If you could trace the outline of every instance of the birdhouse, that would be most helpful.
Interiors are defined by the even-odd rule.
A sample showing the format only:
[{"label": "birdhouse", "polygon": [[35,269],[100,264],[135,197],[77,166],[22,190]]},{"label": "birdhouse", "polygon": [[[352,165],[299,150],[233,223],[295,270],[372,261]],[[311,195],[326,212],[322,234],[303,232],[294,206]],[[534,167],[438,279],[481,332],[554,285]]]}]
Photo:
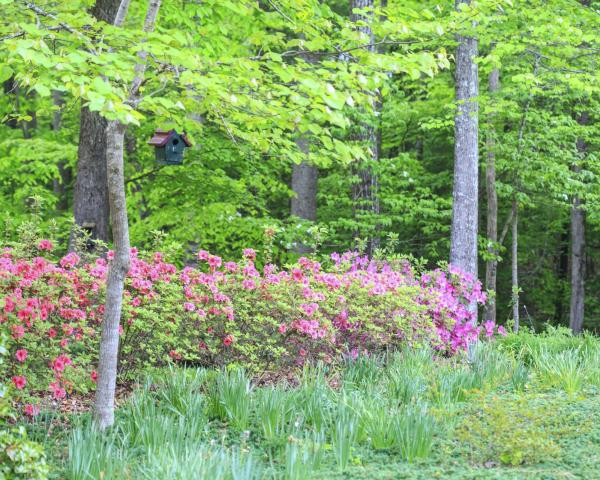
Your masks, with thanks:
[{"label": "birdhouse", "polygon": [[174,130],[164,131],[160,130],[156,130],[153,136],[147,144],[155,146],[155,157],[157,162],[162,165],[181,165],[183,162],[184,149],[193,145],[184,134],[179,134]]}]

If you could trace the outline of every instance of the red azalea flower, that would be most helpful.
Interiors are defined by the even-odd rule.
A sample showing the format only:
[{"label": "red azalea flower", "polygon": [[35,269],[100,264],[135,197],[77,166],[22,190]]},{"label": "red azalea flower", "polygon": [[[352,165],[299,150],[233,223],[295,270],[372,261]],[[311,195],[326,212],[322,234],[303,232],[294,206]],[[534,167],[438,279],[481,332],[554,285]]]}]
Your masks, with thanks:
[{"label": "red azalea flower", "polygon": [[12,376],[12,381],[15,387],[19,390],[23,389],[25,387],[26,383],[26,378],[22,376]]},{"label": "red azalea flower", "polygon": [[92,380],[92,381],[97,382],[97,376],[98,376],[96,371],[94,370],[93,370],[90,375],[90,376]]},{"label": "red azalea flower", "polygon": [[223,340],[223,344],[227,347],[229,347],[233,342],[233,336],[231,335],[227,335]]},{"label": "red azalea flower", "polygon": [[53,249],[53,245],[52,242],[46,239],[39,241],[37,248],[40,250],[43,250],[50,251]]}]

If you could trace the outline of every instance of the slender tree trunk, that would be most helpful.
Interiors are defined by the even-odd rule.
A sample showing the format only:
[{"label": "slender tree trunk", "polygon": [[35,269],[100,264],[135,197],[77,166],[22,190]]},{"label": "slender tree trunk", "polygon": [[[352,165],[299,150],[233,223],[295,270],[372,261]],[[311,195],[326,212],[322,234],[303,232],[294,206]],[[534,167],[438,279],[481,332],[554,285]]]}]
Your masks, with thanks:
[{"label": "slender tree trunk", "polygon": [[[310,135],[307,133],[300,133],[296,140],[296,145],[303,154],[304,160],[299,164],[294,163],[292,166],[292,172],[291,187],[294,194],[291,200],[291,207],[290,211],[291,215],[310,221],[316,221],[317,215],[317,200],[318,170],[316,166],[310,163]],[[312,252],[312,248],[308,245],[301,243],[296,245],[293,249],[296,253],[304,254]],[[308,52],[307,52],[300,57],[309,64],[314,64],[318,60]]]},{"label": "slender tree trunk", "polygon": [[582,209],[580,197],[575,196],[571,212],[571,286],[570,317],[569,321],[570,327],[574,333],[579,333],[583,330],[585,295],[585,211]]},{"label": "slender tree trunk", "polygon": [[518,203],[515,195],[512,202],[512,260],[511,264],[512,278],[512,294],[513,316],[514,324],[513,328],[514,332],[518,332],[520,319],[519,318],[519,292],[518,269]]},{"label": "slender tree trunk", "polygon": [[[379,187],[378,178],[370,165],[359,165],[355,172],[359,180],[353,186],[352,193],[355,212],[369,214],[376,216],[380,214],[380,207],[378,191]],[[350,0],[350,18],[353,23],[362,23],[355,28],[367,36],[369,45],[368,50],[372,52],[376,51],[374,44],[375,38],[371,26],[374,15],[372,10],[375,4],[374,0]],[[367,146],[370,153],[370,162],[377,162],[379,158],[378,142],[376,128],[372,123],[362,122],[357,126],[357,131],[352,138]],[[379,246],[380,240],[378,232],[368,238],[367,253],[371,256]],[[354,13],[354,9],[369,9],[368,14]],[[372,100],[376,107],[376,99]]]},{"label": "slender tree trunk", "polygon": [[94,414],[100,428],[103,429],[114,424],[114,401],[118,358],[119,338],[119,330],[125,277],[129,269],[130,259],[130,247],[124,181],[123,148],[125,127],[118,122],[113,121],[108,124],[107,129],[106,160],[107,164],[109,199],[114,241],[114,257],[110,262],[107,281],[104,316],[103,320],[99,355],[98,376]]},{"label": "slender tree trunk", "polygon": [[[109,227],[109,209],[107,183],[106,160],[107,138],[106,140],[107,121],[96,112],[92,112],[86,107],[82,107],[80,118],[80,129],[76,178],[73,195],[73,211],[75,223],[79,228],[89,233],[91,240],[99,240],[103,242],[108,242],[110,238]],[[121,0],[97,0],[91,12],[96,19],[111,24],[115,23]],[[69,241],[69,250],[73,251],[77,245],[76,230],[74,230]],[[90,243],[85,249],[91,249],[94,245]]]},{"label": "slender tree trunk", "polygon": [[[486,261],[486,273],[485,284],[488,291],[496,292],[497,274],[497,267],[498,263],[497,258],[498,252],[496,247],[498,239],[498,203],[496,187],[496,173],[495,132],[493,122],[494,118],[494,114],[490,114],[489,123],[489,131],[487,141],[486,189],[487,197],[487,238],[491,245],[488,248],[488,253],[494,257]],[[485,310],[484,317],[486,321],[496,322],[497,305],[495,295],[487,304]],[[489,90],[492,95],[498,91],[499,87],[499,69],[495,68],[490,74],[489,79]]]},{"label": "slender tree trunk", "polygon": [[[310,151],[310,139],[305,135],[301,135],[296,141],[299,148],[303,153],[306,159],[299,164],[292,165],[292,177],[291,186],[295,195],[291,200],[291,215],[307,220],[312,221],[316,220],[317,201],[316,199],[317,191],[318,171],[317,167],[309,163],[308,159]],[[312,249],[307,245],[303,244],[299,244],[293,249],[298,253],[309,253]]]},{"label": "slender tree trunk", "polygon": [[[94,410],[95,418],[101,430],[114,424],[114,399],[118,361],[119,331],[124,285],[130,262],[130,246],[125,189],[123,152],[126,127],[117,121],[110,121],[107,126],[106,136],[107,142],[106,158],[110,211],[114,242],[114,258],[110,261],[106,290],[106,299],[99,353],[98,378]],[[140,63],[135,66],[135,75],[130,89],[129,98],[130,103],[136,104],[138,92],[144,76],[146,65],[146,52],[140,51]],[[150,0],[146,14],[143,31],[150,32],[154,29],[160,5],[162,0]],[[130,0],[123,0],[117,15],[117,25],[120,25],[125,17]]]},{"label": "slender tree trunk", "polygon": [[[476,38],[459,35],[456,56],[456,72],[455,76],[456,88],[457,111],[455,118],[454,180],[450,259],[451,264],[475,276],[478,272],[478,244],[477,240],[478,230],[478,108],[477,97],[479,92],[478,85],[478,69],[475,59],[478,53],[478,42]],[[470,4],[470,0],[456,0],[457,9],[462,4]]]},{"label": "slender tree trunk", "polygon": [[[584,318],[585,294],[585,214],[580,197],[576,194],[573,199],[573,204],[571,210],[571,293],[570,304],[569,325],[573,332],[577,334],[581,332],[583,328]],[[577,149],[581,156],[585,155],[587,147],[583,139],[577,140]],[[589,120],[589,114],[585,111],[578,119],[579,125],[586,125]],[[577,174],[581,169],[581,165],[575,165],[572,170]]]}]

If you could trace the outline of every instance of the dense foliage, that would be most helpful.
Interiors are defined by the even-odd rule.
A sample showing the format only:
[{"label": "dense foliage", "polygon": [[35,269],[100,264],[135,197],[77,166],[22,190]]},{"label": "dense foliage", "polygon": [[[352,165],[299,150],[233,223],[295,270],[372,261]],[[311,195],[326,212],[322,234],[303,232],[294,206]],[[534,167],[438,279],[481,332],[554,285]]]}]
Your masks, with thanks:
[{"label": "dense foliage", "polygon": [[[120,371],[123,379],[136,379],[145,370],[171,362],[200,365],[241,364],[255,371],[276,370],[315,361],[337,364],[345,357],[355,358],[361,355],[374,355],[408,345],[429,345],[441,354],[454,354],[479,336],[488,337],[504,331],[491,323],[478,328],[473,323],[474,307],[485,300],[480,283],[454,269],[417,272],[406,259],[388,262],[369,259],[356,253],[335,254],[327,266],[303,257],[290,269],[279,269],[271,263],[258,270],[254,250],[245,249],[243,262],[227,262],[203,250],[199,252],[200,267],[179,269],[168,263],[159,252],[142,259],[134,248],[132,265],[126,283],[125,303],[121,333]],[[103,257],[86,264],[73,252],[54,262],[50,259],[53,246],[49,240],[41,240],[33,248],[31,257],[26,256],[26,249],[5,249],[0,259],[0,324],[12,335],[9,347],[10,360],[2,368],[2,375],[10,378],[26,415],[38,414],[40,406],[30,403],[49,390],[55,400],[93,388],[108,262]]]},{"label": "dense foliage", "polygon": [[[231,259],[249,244],[259,250],[268,243],[263,230],[274,231],[273,252],[275,263],[295,260],[294,246],[317,243],[326,254],[349,248],[356,240],[379,235],[387,248],[436,261],[447,258],[450,220],[454,97],[451,59],[457,31],[479,38],[481,169],[489,152],[496,153],[500,230],[515,196],[520,206],[519,266],[521,270],[522,314],[538,327],[543,321],[563,322],[569,313],[569,213],[575,196],[583,201],[587,215],[587,272],[597,271],[598,84],[596,63],[599,19],[597,2],[566,0],[540,1],[480,0],[456,12],[453,3],[376,1],[371,28],[376,45],[350,22],[350,2],[305,0],[266,2],[164,2],[156,31],[144,40],[149,62],[139,106],[124,102],[139,48],[139,30],[145,2],[134,1],[124,28],[118,29],[97,20],[85,10],[94,3],[90,1],[2,2],[3,18],[0,28],[0,74],[5,94],[0,101],[0,198],[6,236],[14,238],[16,226],[30,214],[31,205],[41,202],[43,218],[66,225],[71,217],[81,105],[131,124],[126,144],[126,176],[133,245],[188,255],[199,246]],[[301,221],[289,215],[291,165],[307,159],[295,143],[299,134],[310,138],[309,162],[319,166],[317,222]],[[357,165],[370,158],[369,145],[356,139],[357,122],[378,128],[378,159],[370,166],[378,180],[379,214],[357,209],[351,192],[357,181]],[[146,142],[157,127],[185,129],[195,145],[187,154],[184,167],[158,167]],[[502,321],[508,318],[512,295],[506,250],[501,244],[497,301]],[[594,328],[599,304],[595,296],[587,295],[587,328]],[[499,69],[500,89],[487,93],[486,80],[493,69]],[[490,256],[483,226],[480,230],[481,260]],[[588,290],[597,290],[596,279],[589,273]]]}]

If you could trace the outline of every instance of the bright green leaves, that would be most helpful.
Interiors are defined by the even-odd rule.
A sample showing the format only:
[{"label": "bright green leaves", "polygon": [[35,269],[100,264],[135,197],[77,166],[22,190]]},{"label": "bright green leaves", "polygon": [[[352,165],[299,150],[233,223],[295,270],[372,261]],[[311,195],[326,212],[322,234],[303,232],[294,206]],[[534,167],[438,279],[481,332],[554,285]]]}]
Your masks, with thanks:
[{"label": "bright green leaves", "polygon": [[[444,52],[411,51],[412,42],[426,41],[444,30],[430,11],[389,7],[387,14],[394,18],[402,17],[403,27],[398,29],[382,17],[381,32],[394,48],[384,51],[368,51],[368,39],[356,31],[347,16],[334,13],[330,7],[316,0],[280,0],[266,5],[212,0],[199,4],[165,5],[156,33],[141,36],[138,18],[133,16],[125,22],[125,28],[117,28],[94,21],[79,4],[39,6],[51,12],[50,22],[35,23],[27,8],[10,8],[16,23],[3,26],[0,35],[25,34],[0,43],[0,57],[6,59],[1,75],[8,78],[14,72],[17,80],[46,98],[52,89],[60,89],[107,118],[137,124],[150,114],[155,123],[182,123],[181,117],[191,113],[201,116],[220,128],[232,141],[243,140],[264,151],[284,151],[298,131],[312,133],[315,143],[322,147],[315,161],[348,160],[357,154],[341,142],[349,125],[348,114],[354,109],[372,110],[374,92],[385,90],[388,72],[407,74],[417,79],[421,74],[432,75],[447,63]],[[128,88],[141,50],[148,52],[148,66],[139,104],[127,104]],[[134,2],[132,12],[137,12],[138,6]]]}]

